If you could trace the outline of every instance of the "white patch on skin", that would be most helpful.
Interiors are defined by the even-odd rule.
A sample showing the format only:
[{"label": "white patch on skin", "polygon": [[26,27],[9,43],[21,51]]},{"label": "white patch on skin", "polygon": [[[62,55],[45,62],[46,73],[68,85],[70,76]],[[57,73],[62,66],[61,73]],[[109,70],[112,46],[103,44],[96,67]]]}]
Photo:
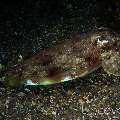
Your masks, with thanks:
[{"label": "white patch on skin", "polygon": [[33,84],[32,80],[26,80],[25,85],[38,85],[34,83]]},{"label": "white patch on skin", "polygon": [[62,80],[60,81],[63,82],[68,81],[73,79],[69,76],[68,76],[66,77]]},{"label": "white patch on skin", "polygon": [[109,42],[106,40],[100,41],[98,37],[98,41],[97,41],[99,46],[103,46]]},{"label": "white patch on skin", "polygon": [[[63,82],[68,81],[81,77],[83,77],[89,73],[91,72],[86,71],[85,72],[81,74],[78,76],[74,76],[74,78],[70,77],[72,76],[67,76],[62,80],[60,81]],[[93,69],[93,71],[94,71],[94,70]]]}]

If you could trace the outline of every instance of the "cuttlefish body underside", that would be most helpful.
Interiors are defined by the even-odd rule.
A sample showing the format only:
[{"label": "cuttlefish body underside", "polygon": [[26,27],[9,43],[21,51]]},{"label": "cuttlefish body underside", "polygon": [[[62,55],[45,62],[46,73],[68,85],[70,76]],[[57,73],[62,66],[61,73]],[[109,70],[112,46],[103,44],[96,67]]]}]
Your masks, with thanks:
[{"label": "cuttlefish body underside", "polygon": [[82,35],[78,35],[71,39],[72,40],[63,41],[60,43],[51,48],[46,49],[36,55],[35,55],[30,58],[7,69],[5,73],[5,80],[8,85],[12,86],[16,86],[24,84],[29,85],[47,85],[72,80],[79,77],[82,77],[101,67],[109,74],[112,74],[116,76],[120,76],[120,40],[118,36],[119,35],[114,32],[113,32],[106,30],[98,30],[97,32],[93,32],[84,34]]}]

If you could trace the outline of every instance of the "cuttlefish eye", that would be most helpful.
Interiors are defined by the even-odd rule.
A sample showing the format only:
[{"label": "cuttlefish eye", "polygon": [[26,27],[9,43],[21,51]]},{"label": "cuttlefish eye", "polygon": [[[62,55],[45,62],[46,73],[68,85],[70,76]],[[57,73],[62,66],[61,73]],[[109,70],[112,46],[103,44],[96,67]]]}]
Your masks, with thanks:
[{"label": "cuttlefish eye", "polygon": [[97,48],[100,49],[108,50],[111,49],[111,48],[116,41],[116,37],[117,38],[115,33],[114,32],[102,31],[103,32],[98,32],[94,34],[94,37],[93,35],[91,39],[94,44],[96,44]]},{"label": "cuttlefish eye", "polygon": [[102,53],[101,56],[102,62],[102,66],[104,70],[105,71],[109,74],[112,74],[116,76],[120,76],[120,53],[112,50],[110,50],[110,51]]},{"label": "cuttlefish eye", "polygon": [[97,43],[98,48],[99,47],[103,47],[107,45],[109,43],[109,39],[105,36],[98,36],[96,37]]}]

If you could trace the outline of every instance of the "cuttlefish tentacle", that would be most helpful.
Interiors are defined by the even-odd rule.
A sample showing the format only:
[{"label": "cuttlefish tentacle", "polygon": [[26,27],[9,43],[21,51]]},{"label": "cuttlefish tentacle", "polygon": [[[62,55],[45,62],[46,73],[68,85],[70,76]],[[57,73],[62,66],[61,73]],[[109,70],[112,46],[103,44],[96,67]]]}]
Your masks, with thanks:
[{"label": "cuttlefish tentacle", "polygon": [[95,32],[87,33],[83,35],[79,35],[75,37],[71,40],[65,41],[51,48],[44,50],[38,54],[10,68],[5,72],[6,76],[6,80],[9,85],[14,86],[19,85],[24,83],[28,85],[38,85],[36,84],[42,85],[46,85],[51,84],[58,83],[74,79],[80,77],[82,77],[97,69],[102,66],[105,71],[109,74],[114,74],[112,75],[120,76],[120,41],[118,36],[116,33],[104,30],[103,30]]}]

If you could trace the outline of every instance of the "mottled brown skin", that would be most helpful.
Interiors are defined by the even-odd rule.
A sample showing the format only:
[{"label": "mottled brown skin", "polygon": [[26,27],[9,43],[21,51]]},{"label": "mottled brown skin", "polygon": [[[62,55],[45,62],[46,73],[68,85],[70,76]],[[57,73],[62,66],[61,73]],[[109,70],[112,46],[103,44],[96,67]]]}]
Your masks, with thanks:
[{"label": "mottled brown skin", "polygon": [[[52,48],[46,49],[34,56],[22,62],[17,65],[12,67],[7,70],[6,75],[14,77],[14,79],[18,81],[17,84],[21,84],[24,80],[28,80],[28,79],[32,80],[33,83],[37,83],[40,84],[46,80],[48,80],[52,82],[52,84],[61,82],[65,77],[69,76],[73,79],[84,76],[95,70],[101,66],[102,66],[102,60],[104,61],[101,56],[104,52],[107,52],[111,50],[120,52],[120,43],[118,38],[116,34],[115,33],[104,30],[100,30],[96,32],[87,33],[82,35],[78,35],[72,39],[71,40],[63,41],[57,45]],[[102,45],[100,44],[102,40],[107,40],[107,44],[105,43]]]}]

